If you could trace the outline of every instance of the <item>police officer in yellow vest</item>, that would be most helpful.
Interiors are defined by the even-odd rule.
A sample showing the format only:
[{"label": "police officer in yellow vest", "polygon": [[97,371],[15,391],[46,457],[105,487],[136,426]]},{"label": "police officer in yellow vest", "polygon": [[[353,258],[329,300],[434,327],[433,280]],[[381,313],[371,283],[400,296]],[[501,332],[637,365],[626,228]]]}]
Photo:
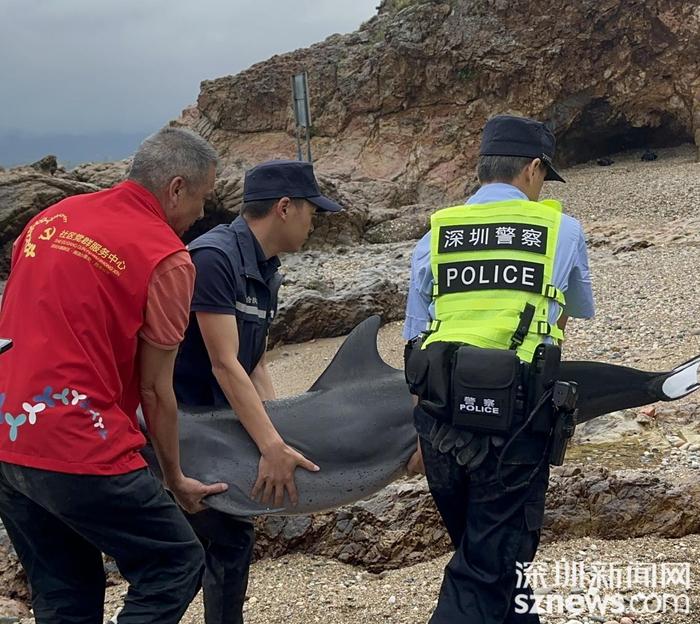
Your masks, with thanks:
[{"label": "police officer in yellow vest", "polygon": [[544,124],[530,119],[503,115],[490,119],[484,128],[477,173],[482,187],[464,205],[443,209],[432,215],[431,230],[414,250],[404,335],[408,342],[406,368],[409,387],[419,400],[414,414],[420,443],[411,463],[425,470],[430,489],[456,550],[447,567],[431,624],[529,624],[539,622],[530,591],[522,582],[524,566],[533,560],[538,545],[556,426],[576,388],[554,383],[567,317],[592,318],[594,310],[584,235],[578,221],[563,214],[558,202],[539,199],[544,180],[564,181],[552,165],[555,137]]}]

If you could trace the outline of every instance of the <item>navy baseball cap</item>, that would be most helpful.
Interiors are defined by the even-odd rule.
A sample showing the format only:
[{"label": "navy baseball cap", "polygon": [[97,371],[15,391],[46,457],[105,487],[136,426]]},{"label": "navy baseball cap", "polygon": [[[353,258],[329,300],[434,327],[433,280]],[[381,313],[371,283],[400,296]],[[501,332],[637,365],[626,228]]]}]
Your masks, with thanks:
[{"label": "navy baseball cap", "polygon": [[488,120],[483,131],[479,154],[490,156],[510,156],[534,158],[540,158],[548,168],[545,180],[565,182],[552,163],[555,151],[555,138],[552,132],[544,123],[528,118],[506,115],[498,115]]},{"label": "navy baseball cap", "polygon": [[272,160],[256,166],[246,171],[244,181],[243,202],[276,199],[284,197],[305,199],[312,203],[320,210],[330,212],[337,212],[343,210],[341,206],[321,194],[314,174],[312,164],[308,162],[292,160]]}]

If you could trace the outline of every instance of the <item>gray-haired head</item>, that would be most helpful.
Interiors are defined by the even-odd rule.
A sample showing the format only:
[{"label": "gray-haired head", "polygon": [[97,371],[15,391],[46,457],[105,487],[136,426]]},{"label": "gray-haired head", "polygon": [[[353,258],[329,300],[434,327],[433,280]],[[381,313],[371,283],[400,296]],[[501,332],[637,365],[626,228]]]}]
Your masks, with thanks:
[{"label": "gray-haired head", "polygon": [[481,155],[478,160],[477,169],[477,176],[481,184],[496,182],[512,183],[532,161],[534,158],[517,156],[487,155]]},{"label": "gray-haired head", "polygon": [[181,176],[189,185],[198,186],[205,183],[212,166],[216,166],[218,159],[217,151],[204,139],[193,131],[183,128],[165,127],[144,140],[135,154],[127,178],[140,184],[156,195],[165,188],[174,177]]}]

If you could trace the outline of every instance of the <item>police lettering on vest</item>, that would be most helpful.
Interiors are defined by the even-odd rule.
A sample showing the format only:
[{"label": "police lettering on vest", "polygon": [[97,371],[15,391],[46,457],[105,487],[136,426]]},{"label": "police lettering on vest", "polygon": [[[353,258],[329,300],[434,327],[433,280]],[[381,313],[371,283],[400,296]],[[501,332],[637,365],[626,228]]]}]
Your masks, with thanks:
[{"label": "police lettering on vest", "polygon": [[521,315],[526,308],[534,309],[517,350],[518,357],[529,362],[544,336],[562,340],[563,332],[548,318],[549,302],[555,301],[562,307],[565,295],[553,285],[553,265],[561,219],[561,205],[552,201],[508,200],[501,202],[455,206],[435,212],[431,218],[431,268],[433,275],[434,319],[423,342],[423,349],[434,342],[460,342],[477,347],[509,349],[522,321]]},{"label": "police lettering on vest", "polygon": [[458,407],[459,411],[487,414],[499,415],[500,411],[497,400],[490,398],[479,399],[478,397],[468,396],[464,396]]},{"label": "police lettering on vest", "polygon": [[450,293],[492,289],[519,290],[538,293],[542,291],[544,268],[544,264],[520,261],[482,260],[484,261],[466,261],[438,265],[438,287],[440,293]]},{"label": "police lettering on vest", "polygon": [[444,253],[504,249],[509,249],[542,254],[546,254],[548,233],[547,228],[531,224],[511,223],[485,224],[477,224],[469,226],[443,226],[439,228],[439,234],[438,253]]}]

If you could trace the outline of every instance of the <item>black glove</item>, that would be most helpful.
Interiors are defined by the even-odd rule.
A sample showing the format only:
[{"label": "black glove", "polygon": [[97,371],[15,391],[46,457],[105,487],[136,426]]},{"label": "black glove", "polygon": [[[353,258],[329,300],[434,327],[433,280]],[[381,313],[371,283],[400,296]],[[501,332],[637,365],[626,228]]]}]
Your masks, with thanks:
[{"label": "black glove", "polygon": [[442,453],[448,453],[456,449],[462,448],[470,443],[473,437],[472,432],[462,431],[449,424],[436,422],[433,426],[429,435],[429,440],[432,445],[433,449]]},{"label": "black glove", "polygon": [[479,467],[484,460],[489,450],[490,444],[490,437],[486,435],[473,436],[471,441],[462,448],[455,447],[452,452],[459,466],[465,467],[469,470],[473,470]]},{"label": "black glove", "polygon": [[[431,429],[428,440],[431,444],[433,449],[441,453],[451,453],[459,465],[470,470],[476,469],[484,460],[490,447],[491,438],[487,435],[476,435],[471,432],[459,429],[449,424],[436,422]],[[494,442],[504,443],[502,438],[497,438]]]}]

